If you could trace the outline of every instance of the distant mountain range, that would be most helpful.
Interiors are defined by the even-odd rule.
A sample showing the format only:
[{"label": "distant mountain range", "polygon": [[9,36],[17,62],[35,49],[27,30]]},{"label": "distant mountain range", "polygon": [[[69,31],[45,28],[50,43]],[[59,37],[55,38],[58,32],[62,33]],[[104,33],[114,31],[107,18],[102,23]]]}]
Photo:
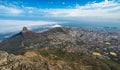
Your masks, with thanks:
[{"label": "distant mountain range", "polygon": [[[120,48],[119,32],[109,32],[98,30],[92,30],[81,28],[80,29],[76,28],[72,28],[58,27],[52,28],[48,30],[36,32],[34,32],[30,30],[26,27],[23,27],[23,30],[17,34],[14,35],[4,40],[0,43],[0,51],[1,49],[0,56],[0,69],[3,70],[47,70],[120,70],[120,56],[119,51],[120,53],[119,46]],[[114,47],[114,49],[111,48]],[[7,51],[5,52],[2,51]]]}]

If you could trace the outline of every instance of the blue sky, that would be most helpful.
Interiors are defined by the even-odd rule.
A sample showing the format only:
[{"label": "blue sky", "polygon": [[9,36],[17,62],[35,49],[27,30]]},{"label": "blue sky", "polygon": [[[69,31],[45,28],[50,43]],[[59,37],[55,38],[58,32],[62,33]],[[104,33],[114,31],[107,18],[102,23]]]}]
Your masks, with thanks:
[{"label": "blue sky", "polygon": [[[49,24],[56,23],[71,22],[76,23],[74,22],[82,23],[80,22],[96,23],[94,24],[103,23],[110,23],[114,24],[116,23],[120,23],[120,0],[0,0],[0,27],[2,27],[4,31],[4,27],[8,26],[12,26],[11,27],[16,25],[21,27],[25,25],[28,26],[28,21],[30,25],[37,24],[45,24],[49,22]],[[36,21],[37,19],[37,23],[36,23],[32,21]],[[44,20],[44,23],[41,23],[41,21],[43,22]],[[19,24],[20,23],[22,24]]]},{"label": "blue sky", "polygon": [[117,19],[120,12],[120,0],[0,0],[0,19],[19,19],[26,20],[27,18],[31,20],[31,19],[35,20],[34,19],[38,20],[45,17],[95,17],[95,16],[99,18],[99,17],[110,18],[109,16],[113,16],[112,17]]},{"label": "blue sky", "polygon": [[9,5],[10,7],[11,4],[14,5],[21,7],[22,6],[34,7],[39,8],[71,8],[75,6],[77,4],[84,5],[91,2],[100,2],[104,0],[0,0],[2,1],[1,4],[8,6]]}]

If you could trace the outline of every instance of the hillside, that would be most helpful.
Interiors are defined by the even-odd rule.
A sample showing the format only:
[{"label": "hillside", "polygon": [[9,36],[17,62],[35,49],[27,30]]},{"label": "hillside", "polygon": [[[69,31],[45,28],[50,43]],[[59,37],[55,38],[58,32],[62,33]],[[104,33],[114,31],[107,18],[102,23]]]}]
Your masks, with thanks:
[{"label": "hillside", "polygon": [[[0,49],[4,51],[8,51],[6,52],[17,54],[16,50],[17,51],[23,50],[21,51],[28,49],[35,48],[33,49],[38,48],[40,48],[50,46],[52,46],[52,43],[50,42],[54,42],[55,39],[52,39],[52,37],[54,37],[56,38],[56,40],[59,40],[59,37],[58,39],[55,37],[56,36],[58,35],[60,36],[64,35],[67,35],[65,36],[69,35],[69,33],[70,29],[68,28],[61,28],[57,27],[59,28],[54,28],[47,31],[36,33],[29,30],[25,27],[24,27],[22,31],[19,33],[9,38],[4,40],[4,41],[0,43]],[[62,41],[58,41],[60,42],[64,41],[62,39]],[[59,34],[60,34],[62,35],[60,35]]]},{"label": "hillside", "polygon": [[[6,39],[0,43],[0,51],[1,49],[0,56],[0,70],[44,70],[120,70],[120,66],[119,59],[120,61],[119,46],[120,41],[119,39],[119,33],[115,32],[95,31],[86,29],[79,29],[71,28],[59,27],[50,29],[45,31],[39,32],[33,32],[25,27],[24,27],[22,31],[19,33],[7,39]],[[111,46],[115,45],[114,49],[111,50]],[[118,38],[113,38],[117,36],[118,36]],[[2,52],[5,51],[7,52]]]}]

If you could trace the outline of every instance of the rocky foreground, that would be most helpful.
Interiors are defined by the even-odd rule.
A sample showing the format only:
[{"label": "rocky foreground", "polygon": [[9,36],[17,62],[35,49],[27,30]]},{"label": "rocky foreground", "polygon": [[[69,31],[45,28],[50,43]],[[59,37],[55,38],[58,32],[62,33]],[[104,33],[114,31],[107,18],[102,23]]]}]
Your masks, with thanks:
[{"label": "rocky foreground", "polygon": [[33,32],[24,27],[22,31],[19,33],[15,35],[10,38],[6,39],[0,43],[0,70],[120,70],[120,62],[119,64],[120,57],[120,53],[119,55],[120,49],[119,50],[120,45],[119,32],[114,32],[98,31],[94,31],[83,29],[76,29],[60,27],[51,29],[46,31],[40,32]]},{"label": "rocky foreground", "polygon": [[28,51],[25,53],[23,54],[25,55],[17,55],[9,54],[6,52],[0,51],[0,70],[118,70],[120,69],[119,64],[116,63],[111,61],[103,60],[96,59],[85,57],[79,57],[78,55],[71,53],[66,53],[65,55],[63,54],[62,56],[58,54],[49,53],[49,55],[45,56],[44,54],[43,56],[44,51],[42,54],[42,57],[39,53],[38,55],[38,52],[32,51]]}]

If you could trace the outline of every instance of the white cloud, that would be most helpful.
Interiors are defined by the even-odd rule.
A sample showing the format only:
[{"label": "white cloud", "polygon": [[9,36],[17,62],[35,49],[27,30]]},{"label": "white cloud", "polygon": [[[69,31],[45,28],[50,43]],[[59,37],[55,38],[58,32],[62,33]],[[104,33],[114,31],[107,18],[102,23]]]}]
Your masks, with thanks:
[{"label": "white cloud", "polygon": [[[11,17],[15,16],[13,15],[18,16],[15,18],[20,18],[18,17],[23,16],[23,20],[25,17],[25,19],[27,18],[29,19],[31,17],[36,17],[38,19],[42,17],[50,17],[48,18],[56,17],[60,19],[60,17],[62,17],[61,20],[64,16],[65,19],[71,18],[75,19],[76,18],[86,17],[86,18],[90,17],[88,18],[93,18],[93,20],[97,18],[99,18],[110,21],[111,19],[114,20],[120,20],[120,3],[118,3],[114,1],[108,1],[106,0],[106,2],[102,2],[98,3],[95,2],[87,4],[83,6],[81,6],[77,4],[76,7],[75,7],[71,9],[43,9],[31,7],[27,7],[23,6],[22,8],[12,7],[0,6],[0,15],[4,16],[5,15],[6,17],[6,14],[10,16]],[[86,21],[88,20],[87,18]]]},{"label": "white cloud", "polygon": [[52,28],[58,27],[62,27],[62,26],[57,24],[52,26],[50,27]]},{"label": "white cloud", "polygon": [[18,9],[11,8],[10,10],[7,10],[14,14],[20,14],[22,11]]},{"label": "white cloud", "polygon": [[56,22],[44,21],[31,21],[17,20],[0,20],[0,33],[12,32],[19,31],[25,26],[25,27],[32,28],[34,26],[42,26],[51,25],[55,25],[60,24],[60,22]]},{"label": "white cloud", "polygon": [[13,16],[11,15],[18,15],[22,13],[23,11],[23,10],[16,8],[8,7],[1,5],[0,6],[0,11],[1,9],[0,13],[3,13],[1,14],[0,15],[5,15],[5,14]]},{"label": "white cloud", "polygon": [[[15,8],[3,6],[0,6],[0,10],[2,10],[1,13],[14,14],[23,15],[23,13],[25,17],[27,13],[30,17],[31,15],[34,16],[32,15],[37,16],[42,16],[40,15],[44,16],[59,17],[73,17],[77,16],[75,17],[82,16],[96,16],[100,17],[98,16],[106,17],[120,15],[120,4],[113,1],[109,1],[107,0],[104,2],[96,3],[94,2],[90,4],[90,3],[84,6],[81,6],[77,4],[75,8],[71,9],[43,9],[31,7],[24,7],[24,6],[21,8]],[[113,12],[111,14],[111,11],[115,11]],[[117,14],[116,12],[117,10]]]},{"label": "white cloud", "polygon": [[[95,16],[100,17],[104,17],[109,18],[109,16],[112,16],[118,18],[120,15],[120,4],[118,3],[112,2],[114,1],[108,1],[110,2],[105,3],[107,2],[102,2],[98,3],[88,4],[84,6],[82,6],[76,5],[76,8],[72,9],[52,9],[46,10],[47,13],[52,16],[65,17],[74,17],[87,16],[85,17],[91,16],[91,17]],[[113,11],[115,12],[110,12]]]}]

